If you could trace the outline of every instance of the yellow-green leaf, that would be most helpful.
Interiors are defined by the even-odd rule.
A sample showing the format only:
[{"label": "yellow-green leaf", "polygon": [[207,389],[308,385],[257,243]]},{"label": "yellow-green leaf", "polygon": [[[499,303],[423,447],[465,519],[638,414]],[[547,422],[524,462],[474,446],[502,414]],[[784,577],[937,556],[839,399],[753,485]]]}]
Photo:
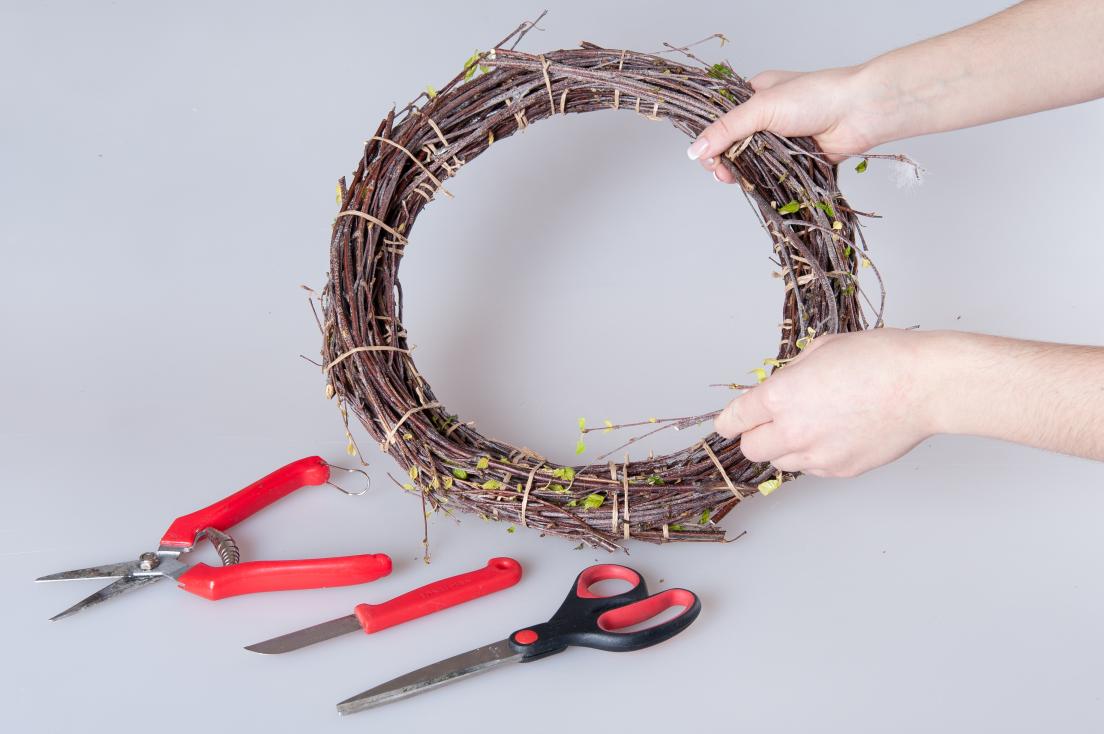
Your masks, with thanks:
[{"label": "yellow-green leaf", "polygon": [[427,94],[430,99],[434,99],[437,95],[437,90],[431,85],[427,85],[426,90]]},{"label": "yellow-green leaf", "polygon": [[577,455],[582,453],[586,451],[586,446],[581,436],[576,445],[575,452]]},{"label": "yellow-green leaf", "polygon": [[586,427],[586,421],[585,417],[580,417],[578,420],[578,426],[580,431],[585,431]]},{"label": "yellow-green leaf", "polygon": [[464,480],[468,478],[468,474],[465,470],[457,468],[452,469],[452,474],[458,479]]},{"label": "yellow-green leaf", "polygon": [[800,202],[793,200],[776,209],[781,214],[788,214],[796,212],[801,208]]},{"label": "yellow-green leaf", "polygon": [[868,159],[864,158],[862,161],[855,166],[855,171],[858,173],[863,173],[867,170],[868,164]]},{"label": "yellow-green leaf", "polygon": [[476,468],[480,470],[487,469],[489,466],[489,457],[480,457],[477,461]]},{"label": "yellow-green leaf", "polygon": [[608,419],[603,421],[605,427],[602,432],[606,433],[613,431],[613,423]]},{"label": "yellow-green leaf", "polygon": [[767,378],[767,374],[764,368],[757,368],[753,370],[752,369],[751,373],[755,374],[757,381],[760,383],[764,382]]},{"label": "yellow-green leaf", "polygon": [[486,481],[481,485],[483,489],[488,490],[493,490],[500,489],[502,486],[501,482],[497,480],[492,479]]},{"label": "yellow-green leaf", "polygon": [[603,504],[605,499],[604,495],[598,494],[590,494],[583,501],[584,508],[589,509],[597,509]]},{"label": "yellow-green leaf", "polygon": [[764,495],[768,495],[780,487],[782,483],[781,479],[775,478],[763,482],[758,485],[758,490]]}]

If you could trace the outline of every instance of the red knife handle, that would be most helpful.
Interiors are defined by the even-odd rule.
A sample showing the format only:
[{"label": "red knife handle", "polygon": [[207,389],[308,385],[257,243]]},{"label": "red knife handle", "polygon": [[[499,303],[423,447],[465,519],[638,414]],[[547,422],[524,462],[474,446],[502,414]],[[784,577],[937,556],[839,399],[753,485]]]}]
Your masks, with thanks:
[{"label": "red knife handle", "polygon": [[170,526],[161,539],[161,546],[188,548],[192,546],[198,533],[209,526],[224,531],[260,510],[304,486],[321,485],[329,479],[329,466],[321,457],[313,456],[290,463],[220,501],[200,510],[177,518]]},{"label": "red knife handle", "polygon": [[355,615],[366,633],[376,632],[512,586],[520,580],[522,573],[522,566],[512,558],[499,557],[491,559],[484,568],[437,581],[411,591],[381,604],[360,604],[355,607]]},{"label": "red knife handle", "polygon": [[179,588],[210,600],[216,600],[239,595],[263,592],[320,588],[365,583],[389,574],[393,566],[390,557],[384,554],[365,554],[350,556],[301,560],[245,562],[228,566],[211,566],[201,563],[196,564],[178,578]]}]

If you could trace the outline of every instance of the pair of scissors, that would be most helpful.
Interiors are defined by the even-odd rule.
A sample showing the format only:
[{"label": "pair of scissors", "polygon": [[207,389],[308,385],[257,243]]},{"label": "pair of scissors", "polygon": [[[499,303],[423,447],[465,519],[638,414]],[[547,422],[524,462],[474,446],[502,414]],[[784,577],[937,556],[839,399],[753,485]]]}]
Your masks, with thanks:
[{"label": "pair of scissors", "polygon": [[[290,463],[218,502],[174,520],[161,538],[158,548],[127,561],[66,571],[41,577],[35,581],[53,581],[115,578],[113,582],[53,617],[52,621],[66,617],[111,598],[167,578],[174,579],[180,588],[210,600],[251,593],[348,585],[364,583],[391,573],[391,559],[382,553],[301,560],[239,562],[239,553],[236,543],[226,532],[229,528],[301,487],[330,484],[330,465],[321,458],[313,456]],[[214,545],[224,565],[213,567],[203,563],[188,566],[179,558],[205,537]]]},{"label": "pair of scissors", "polygon": [[[528,663],[561,652],[572,646],[588,647],[611,652],[629,652],[656,645],[682,632],[696,619],[700,611],[700,601],[692,591],[675,587],[650,596],[643,578],[634,570],[620,565],[602,564],[586,568],[579,575],[562,605],[548,621],[517,630],[505,639],[441,661],[414,671],[338,703],[336,708],[341,715],[349,714],[405,698],[508,663]],[[611,580],[626,581],[632,586],[626,591],[606,596],[591,590],[598,582]],[[675,616],[643,629],[626,630],[651,620],[669,609],[681,607]]]}]

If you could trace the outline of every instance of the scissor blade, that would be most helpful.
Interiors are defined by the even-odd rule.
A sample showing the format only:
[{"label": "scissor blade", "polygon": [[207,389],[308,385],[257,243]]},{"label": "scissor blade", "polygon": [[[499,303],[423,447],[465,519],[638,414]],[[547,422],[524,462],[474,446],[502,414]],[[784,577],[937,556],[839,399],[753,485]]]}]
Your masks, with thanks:
[{"label": "scissor blade", "polygon": [[64,618],[116,596],[157,581],[166,577],[153,575],[155,576],[125,576],[106,586],[62,612],[50,618],[50,622]]},{"label": "scissor blade", "polygon": [[64,580],[116,578],[127,575],[138,567],[137,561],[129,561],[125,562],[65,571],[36,578],[35,582],[44,582]]},{"label": "scissor blade", "polygon": [[244,647],[245,649],[262,654],[277,654],[289,652],[295,650],[354,631],[360,630],[361,626],[355,615],[349,615],[332,620]]},{"label": "scissor blade", "polygon": [[342,715],[353,713],[433,689],[471,675],[485,671],[504,663],[521,661],[522,655],[513,651],[506,639],[441,661],[404,675],[338,703],[337,710]]}]

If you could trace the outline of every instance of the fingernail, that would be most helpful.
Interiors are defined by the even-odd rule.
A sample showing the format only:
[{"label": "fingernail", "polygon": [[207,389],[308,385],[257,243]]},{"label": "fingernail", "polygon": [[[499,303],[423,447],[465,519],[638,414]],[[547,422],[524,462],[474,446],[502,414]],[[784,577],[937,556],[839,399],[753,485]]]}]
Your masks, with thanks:
[{"label": "fingernail", "polygon": [[716,161],[716,159],[712,157],[706,159],[705,163],[711,167],[715,165]]},{"label": "fingernail", "polygon": [[714,170],[712,173],[714,180],[719,183],[724,183],[717,174],[718,173]]},{"label": "fingernail", "polygon": [[700,138],[693,143],[687,150],[687,154],[690,160],[697,160],[705,151],[708,146],[708,141],[703,138]]}]

